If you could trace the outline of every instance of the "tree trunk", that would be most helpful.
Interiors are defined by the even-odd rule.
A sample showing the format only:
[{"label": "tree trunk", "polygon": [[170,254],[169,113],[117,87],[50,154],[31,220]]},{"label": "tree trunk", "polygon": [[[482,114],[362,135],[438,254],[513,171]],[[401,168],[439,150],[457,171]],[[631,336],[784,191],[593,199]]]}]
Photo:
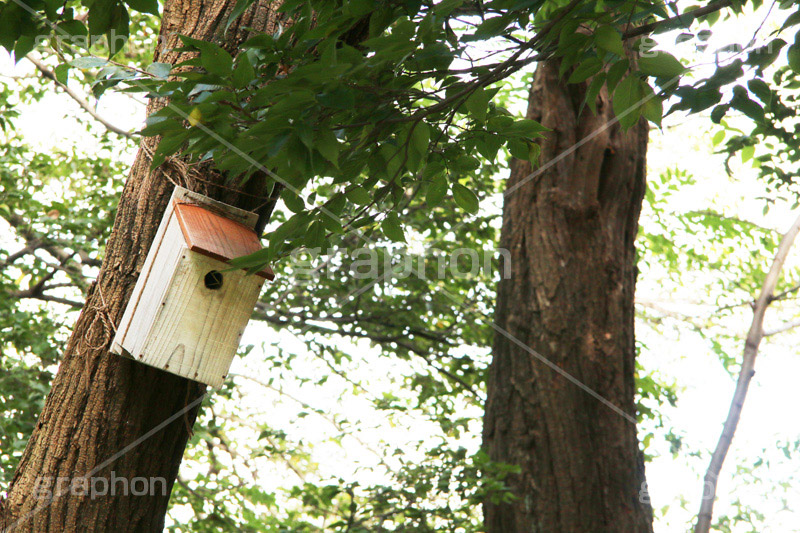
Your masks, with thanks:
[{"label": "tree trunk", "polygon": [[[108,348],[131,293],[175,183],[250,211],[263,203],[257,179],[244,192],[221,186],[224,178],[209,167],[188,167],[177,162],[149,171],[150,157],[157,141],[144,138],[124,189],[100,273],[76,324],[46,403],[16,472],[0,518],[0,529],[43,532],[84,531],[157,531],[163,529],[168,498],[206,386],[109,353]],[[177,33],[219,43],[233,53],[253,28],[257,31],[273,31],[278,17],[268,0],[259,0],[224,34],[224,26],[236,0],[167,0],[164,5],[159,45],[153,61],[173,63],[187,58],[169,49],[179,45]],[[146,495],[141,495],[143,483],[131,484],[133,478],[144,478],[148,482]],[[150,102],[148,114],[166,103]],[[104,496],[102,479],[111,483]],[[92,478],[83,485],[79,480],[83,475]],[[96,493],[86,495],[87,487]]]},{"label": "tree trunk", "polygon": [[[540,532],[652,532],[652,512],[644,491],[644,463],[638,444],[635,421],[634,287],[636,275],[634,242],[645,185],[646,122],[642,120],[625,134],[615,122],[607,93],[600,93],[596,117],[586,108],[580,111],[587,85],[567,85],[558,77],[558,63],[544,63],[537,71],[530,91],[528,117],[552,129],[541,142],[541,168],[532,176],[529,162],[513,161],[504,203],[501,246],[510,251],[510,278],[500,281],[496,313],[496,327],[484,428],[484,446],[491,460],[516,465],[521,470],[505,479],[516,498],[508,503],[486,502],[484,508],[486,528],[489,533]],[[574,380],[537,359],[539,354],[571,376]]]}]

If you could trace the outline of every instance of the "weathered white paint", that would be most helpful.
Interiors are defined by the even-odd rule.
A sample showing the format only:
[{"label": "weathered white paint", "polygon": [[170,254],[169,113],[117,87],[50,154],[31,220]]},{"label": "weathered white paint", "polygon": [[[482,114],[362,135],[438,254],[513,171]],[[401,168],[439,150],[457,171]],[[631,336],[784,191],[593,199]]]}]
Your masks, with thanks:
[{"label": "weathered white paint", "polygon": [[[238,347],[241,336],[257,301],[264,279],[240,270],[230,270],[226,263],[188,250],[173,208],[175,200],[190,201],[251,227],[256,223],[256,215],[212,200],[182,188],[176,188],[162,220],[112,344],[111,351],[182,376],[217,387],[222,384]],[[206,288],[205,275],[212,270],[219,271],[224,279],[220,289]]]}]

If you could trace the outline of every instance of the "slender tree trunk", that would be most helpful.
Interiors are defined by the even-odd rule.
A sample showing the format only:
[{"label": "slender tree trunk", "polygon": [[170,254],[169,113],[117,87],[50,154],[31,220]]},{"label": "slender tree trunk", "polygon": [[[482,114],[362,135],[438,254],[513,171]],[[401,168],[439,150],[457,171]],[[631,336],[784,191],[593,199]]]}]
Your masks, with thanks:
[{"label": "slender tree trunk", "polygon": [[[77,322],[42,413],[18,467],[0,517],[0,530],[48,532],[83,531],[161,531],[169,497],[205,386],[109,353],[108,347],[129,298],[175,183],[251,211],[263,202],[257,179],[246,192],[220,187],[224,178],[211,169],[171,162],[152,172],[148,169],[155,139],[144,139],[123,192],[100,273]],[[224,26],[236,0],[166,0],[155,61],[173,63],[186,58],[169,50],[178,45],[177,33],[216,42],[234,52],[251,29],[273,32],[277,17],[268,0],[259,0],[224,34]],[[88,474],[94,478],[118,479],[105,496],[87,497],[73,481]],[[149,483],[147,495],[136,496],[131,489],[142,490],[121,481],[144,477]],[[102,482],[90,480],[88,486],[102,492]],[[147,112],[153,111],[166,102],[151,102]]]},{"label": "slender tree trunk", "polygon": [[[492,533],[537,532],[652,532],[652,511],[643,494],[644,469],[636,435],[634,395],[634,290],[636,274],[634,242],[645,184],[646,123],[642,120],[625,134],[614,121],[610,101],[604,92],[598,98],[597,116],[581,107],[586,85],[567,85],[558,78],[558,64],[546,63],[537,70],[530,92],[528,116],[552,129],[541,143],[541,171],[531,178],[531,164],[514,160],[504,203],[501,245],[510,251],[511,277],[499,283],[495,336],[485,419],[484,446],[492,460],[517,465],[520,471],[506,479],[516,498],[510,503],[485,503],[486,530]],[[587,390],[537,359],[530,348],[582,383]]]}]

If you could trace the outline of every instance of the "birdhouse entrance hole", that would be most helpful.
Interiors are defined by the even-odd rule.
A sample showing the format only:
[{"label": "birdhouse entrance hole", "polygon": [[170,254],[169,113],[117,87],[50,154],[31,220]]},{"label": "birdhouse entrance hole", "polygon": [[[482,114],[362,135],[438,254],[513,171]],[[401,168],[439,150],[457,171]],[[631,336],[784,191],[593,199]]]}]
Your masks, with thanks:
[{"label": "birdhouse entrance hole", "polygon": [[211,290],[217,290],[221,288],[223,284],[223,276],[220,272],[215,270],[211,270],[205,275],[204,280],[205,287]]}]

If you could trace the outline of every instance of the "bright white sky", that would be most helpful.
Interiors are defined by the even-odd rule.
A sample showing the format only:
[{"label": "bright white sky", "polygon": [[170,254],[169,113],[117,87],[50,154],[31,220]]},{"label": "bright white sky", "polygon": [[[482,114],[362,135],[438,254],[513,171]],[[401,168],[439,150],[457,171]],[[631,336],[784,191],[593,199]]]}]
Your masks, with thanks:
[{"label": "bright white sky", "polygon": [[[640,360],[647,370],[656,372],[666,381],[674,380],[682,385],[678,406],[665,411],[675,433],[684,437],[685,449],[701,452],[699,457],[672,456],[666,443],[658,438],[649,452],[658,455],[646,468],[657,519],[656,531],[685,531],[699,505],[702,475],[728,409],[734,383],[706,342],[686,329],[667,329],[662,336],[640,325],[640,340],[647,346]],[[797,335],[790,332],[764,342],[745,410],[719,485],[715,516],[731,508],[726,503],[738,498],[769,517],[767,531],[800,531],[800,487],[795,483],[799,465],[775,453],[775,443],[800,439],[800,419],[791,412],[800,399],[796,376],[800,375],[800,358],[795,350]],[[292,431],[314,445],[313,458],[319,464],[321,477],[336,477],[368,483],[383,480],[371,450],[424,438],[437,431],[426,422],[408,415],[391,422],[384,420],[384,412],[375,412],[366,397],[353,395],[347,384],[334,378],[321,387],[295,387],[287,392],[316,407],[333,408],[360,428],[355,437],[346,439],[341,446],[327,441],[337,431],[315,414],[296,421],[288,415],[298,406],[249,380],[239,378],[237,382],[244,397],[240,406],[242,418],[267,420],[275,427],[293,427]],[[669,205],[675,213],[712,206],[729,214],[784,232],[796,216],[787,205],[777,204],[765,217],[762,213],[761,189],[751,168],[734,165],[735,177],[726,177],[720,156],[713,156],[710,139],[714,132],[707,118],[676,115],[666,118],[663,131],[653,130],[648,154],[649,176],[657,176],[667,168],[676,166],[693,174],[699,182],[674,196]],[[18,133],[30,144],[42,150],[73,146],[90,154],[98,145],[72,117],[81,112],[67,96],[55,91],[40,102],[22,110]],[[636,299],[655,301],[676,312],[697,313],[711,308],[697,305],[696,280],[687,280],[678,286],[663,281],[655,271],[640,276]],[[273,343],[280,343],[283,349],[304,354],[304,345],[286,333],[277,334],[263,324],[251,323],[242,342],[257,346],[245,360],[237,359],[231,372],[267,381],[263,368],[263,350],[275,350]],[[689,44],[675,46],[675,33],[658,37],[663,48],[697,63],[713,63],[712,50],[755,32],[766,12],[762,8],[757,16],[750,15],[715,28],[708,52],[699,60]],[[128,97],[108,92],[99,103],[98,112],[119,127],[134,129],[142,124],[144,107],[133,104]],[[752,464],[766,449],[773,463],[764,480],[789,483],[785,493],[765,497],[766,487],[747,484],[748,478],[732,474],[737,463]],[[374,364],[354,370],[376,392],[389,384],[385,377],[409,370],[407,365],[385,361],[377,372]],[[262,458],[256,461],[260,468],[259,482],[274,486],[286,478],[286,468]],[[0,55],[0,75],[30,74],[34,70],[24,60],[15,68],[7,56]],[[326,371],[312,356],[303,357],[304,367],[292,370],[311,377]],[[476,450],[481,435],[477,426],[471,438],[464,438],[464,445]],[[236,442],[255,444],[256,434],[243,429]],[[767,314],[767,329],[793,317]],[[749,312],[732,326],[744,335],[749,325]],[[366,343],[348,352],[367,355],[372,350]],[[800,265],[797,251],[789,258],[791,268]],[[765,36],[775,23],[768,22],[761,34]],[[645,211],[641,224],[652,223]],[[708,73],[708,67],[696,69],[699,74]],[[131,160],[134,154],[128,152],[121,157]]]}]

